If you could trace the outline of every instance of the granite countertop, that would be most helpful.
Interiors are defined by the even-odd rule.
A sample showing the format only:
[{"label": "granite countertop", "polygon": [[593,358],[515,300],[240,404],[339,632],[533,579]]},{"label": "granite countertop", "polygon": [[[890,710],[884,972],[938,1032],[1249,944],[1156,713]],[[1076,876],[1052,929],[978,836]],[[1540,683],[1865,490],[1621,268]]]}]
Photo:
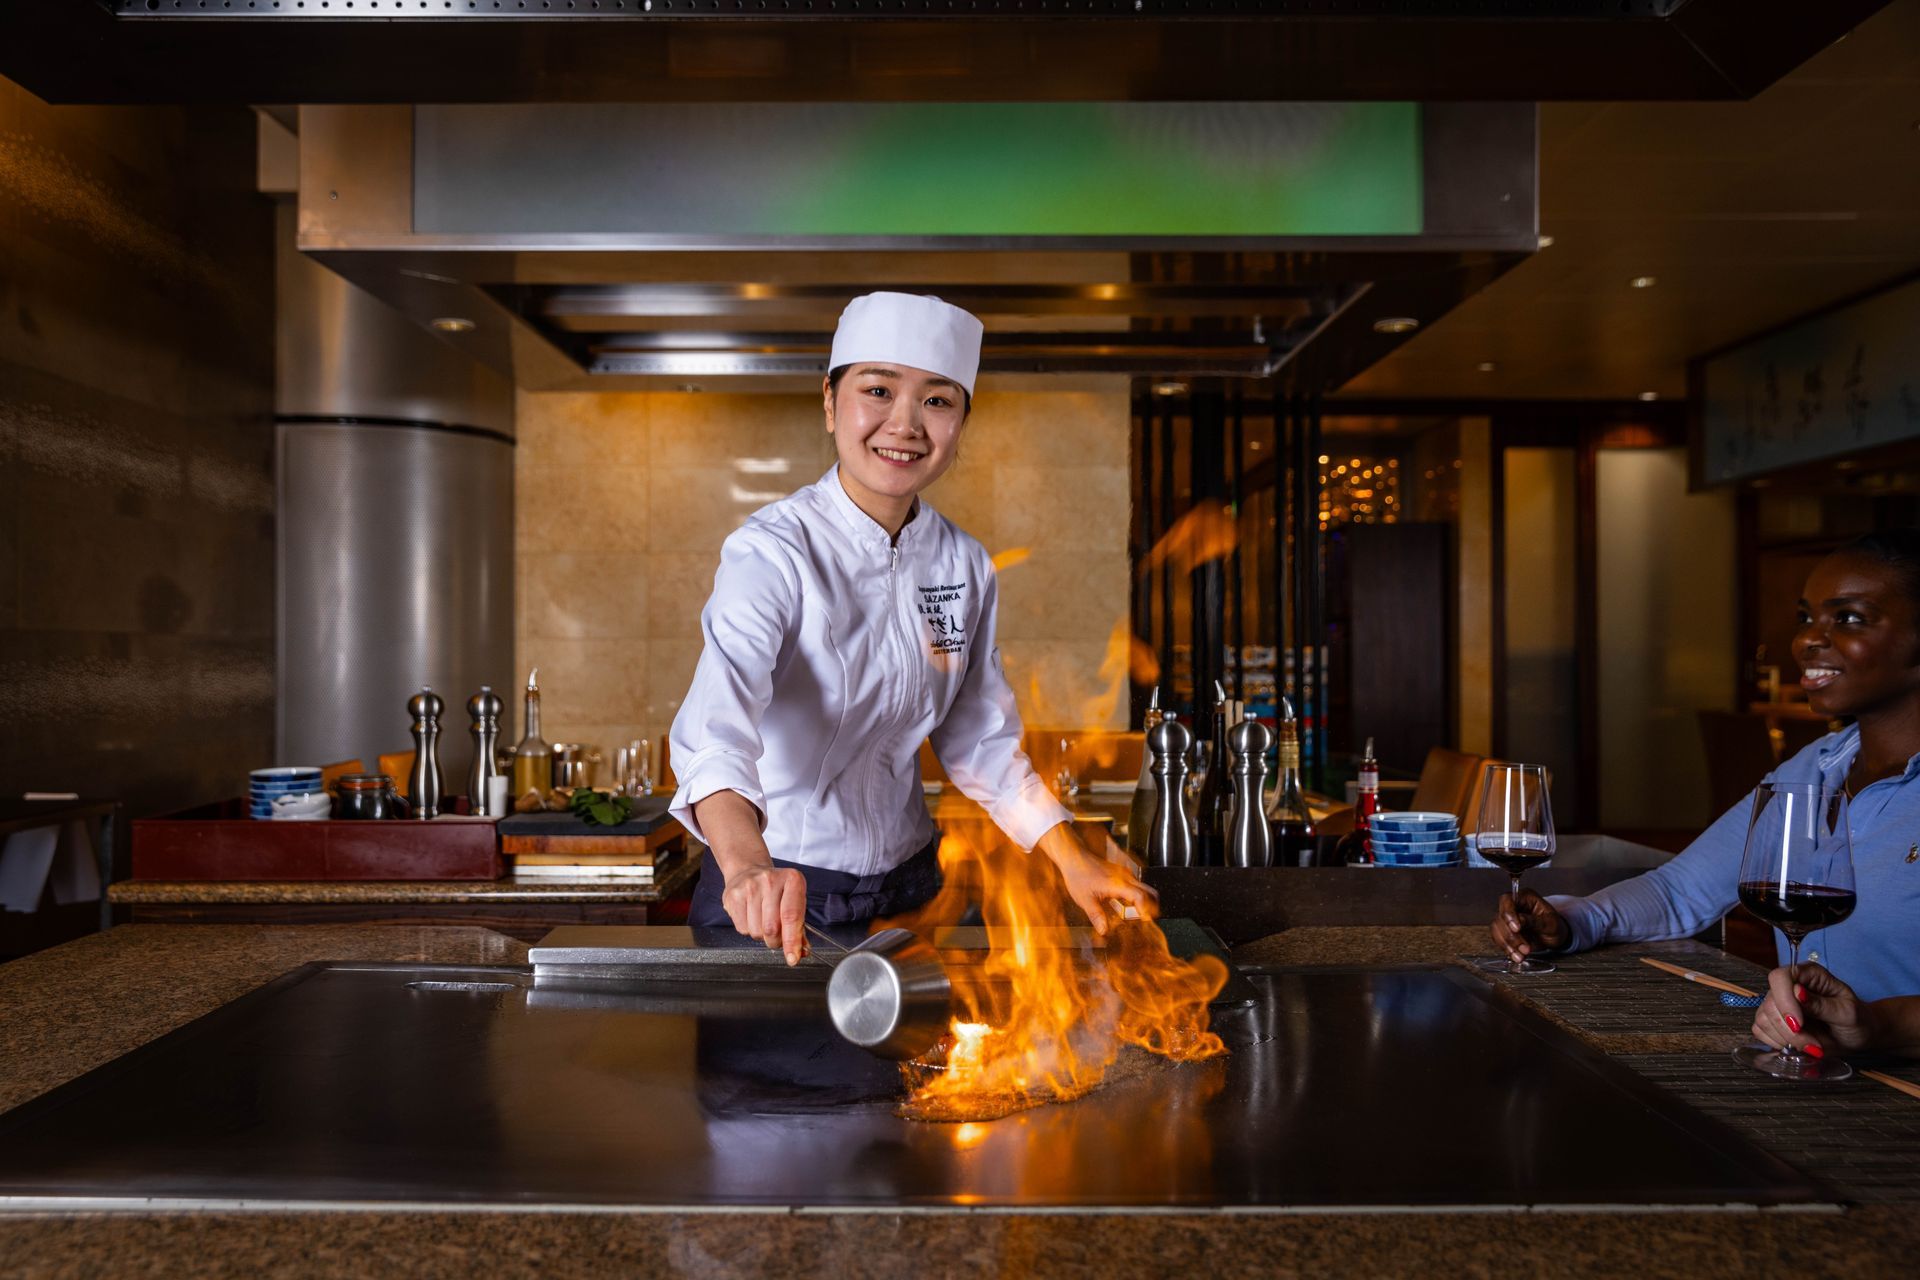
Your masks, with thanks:
[{"label": "granite countertop", "polygon": [[[1828,1212],[1561,1212],[1510,1215],[1394,1213],[1222,1214],[791,1212],[455,1212],[0,1214],[0,1271],[49,1277],[136,1273],[364,1275],[379,1262],[416,1276],[661,1272],[703,1275],[898,1275],[906,1255],[916,1277],[1082,1272],[1248,1276],[1307,1273],[1511,1275],[1577,1273],[1747,1277],[1762,1274],[1910,1275],[1920,1240],[1920,1200]],[[140,1045],[307,961],[337,959],[524,964],[525,946],[487,930],[460,927],[132,925],[0,966],[0,1108],[10,1107]],[[1299,929],[1241,947],[1235,958],[1250,964],[1449,963],[1484,949],[1478,929]],[[1576,1028],[1604,1024],[1607,1014],[1567,1006],[1559,1019]],[[1692,968],[1741,963],[1679,944]],[[1700,994],[1671,977],[1658,990]],[[1715,1025],[1702,1036],[1718,1044],[1729,1033]],[[1596,956],[1601,963],[1638,965],[1629,957]],[[1589,1041],[1627,1047],[1589,1030]]]},{"label": "granite countertop", "polygon": [[246,881],[214,880],[194,881],[132,880],[115,882],[108,893],[115,905],[194,904],[302,904],[315,903],[360,904],[650,903],[664,900],[691,886],[700,866],[701,854],[697,850],[673,856],[647,884],[610,877],[570,879],[509,877],[494,881]]}]

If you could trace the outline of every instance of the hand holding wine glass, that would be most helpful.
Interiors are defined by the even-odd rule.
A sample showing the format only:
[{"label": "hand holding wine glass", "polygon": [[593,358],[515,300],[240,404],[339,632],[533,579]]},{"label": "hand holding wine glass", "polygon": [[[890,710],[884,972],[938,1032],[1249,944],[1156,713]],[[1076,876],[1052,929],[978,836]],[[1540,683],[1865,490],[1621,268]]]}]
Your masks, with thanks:
[{"label": "hand holding wine glass", "polygon": [[[1756,916],[1781,930],[1789,942],[1788,978],[1798,980],[1800,945],[1809,933],[1840,923],[1852,914],[1856,901],[1845,790],[1822,783],[1772,783],[1757,788],[1737,889],[1741,903]],[[1736,1059],[1770,1075],[1791,1080],[1829,1080],[1850,1077],[1853,1069],[1842,1061],[1815,1057],[1791,1045],[1777,1051],[1765,1046],[1748,1046],[1736,1051]]]},{"label": "hand holding wine glass", "polygon": [[[1551,859],[1555,850],[1555,836],[1545,766],[1517,763],[1495,763],[1488,766],[1484,778],[1476,832],[1476,845],[1480,856],[1509,873],[1511,892],[1499,916],[1505,916],[1508,903],[1522,903],[1521,874]],[[1553,973],[1555,966],[1527,955],[1516,955],[1510,946],[1508,958],[1495,957],[1477,962],[1486,970],[1516,975]]]}]

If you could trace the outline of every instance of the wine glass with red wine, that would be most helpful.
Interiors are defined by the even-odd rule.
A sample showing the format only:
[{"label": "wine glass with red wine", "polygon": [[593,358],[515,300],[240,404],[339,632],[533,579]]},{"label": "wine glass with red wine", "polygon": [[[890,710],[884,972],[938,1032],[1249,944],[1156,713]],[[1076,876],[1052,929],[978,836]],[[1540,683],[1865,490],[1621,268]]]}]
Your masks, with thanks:
[{"label": "wine glass with red wine", "polygon": [[[1821,783],[1770,783],[1757,789],[1739,877],[1738,893],[1741,903],[1758,918],[1781,930],[1788,940],[1790,968],[1797,971],[1799,948],[1808,934],[1847,920],[1856,906],[1856,885],[1850,850],[1847,797],[1844,790]],[[1815,1058],[1796,1049],[1775,1050],[1755,1044],[1736,1051],[1735,1058],[1769,1075],[1792,1080],[1837,1080],[1853,1075],[1852,1068],[1844,1061]]]},{"label": "wine glass with red wine", "polygon": [[[1522,873],[1550,860],[1555,850],[1555,833],[1549,797],[1549,780],[1544,766],[1520,763],[1492,763],[1484,775],[1476,832],[1478,854],[1509,874],[1512,895],[1517,903]],[[1520,961],[1495,957],[1476,962],[1487,971],[1519,975],[1554,973],[1555,965],[1530,956]]]}]

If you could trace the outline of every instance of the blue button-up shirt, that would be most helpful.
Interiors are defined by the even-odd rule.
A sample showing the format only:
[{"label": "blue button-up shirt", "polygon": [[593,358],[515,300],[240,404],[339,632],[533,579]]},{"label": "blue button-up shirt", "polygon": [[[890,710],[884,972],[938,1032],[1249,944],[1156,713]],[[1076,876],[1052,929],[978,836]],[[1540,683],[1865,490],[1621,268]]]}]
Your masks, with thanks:
[{"label": "blue button-up shirt", "polygon": [[[1801,947],[1802,960],[1817,960],[1868,1000],[1920,993],[1920,783],[1920,755],[1914,756],[1900,775],[1879,780],[1862,789],[1851,801],[1848,820],[1859,904],[1846,922],[1809,934]],[[1571,928],[1570,951],[1613,943],[1690,937],[1713,924],[1738,902],[1738,879],[1752,807],[1751,796],[1727,812],[1667,865],[1584,897],[1550,897]],[[1857,725],[1812,743],[1768,776],[1773,782],[1841,785],[1860,745]],[[1781,964],[1788,954],[1784,936],[1776,936]]]}]

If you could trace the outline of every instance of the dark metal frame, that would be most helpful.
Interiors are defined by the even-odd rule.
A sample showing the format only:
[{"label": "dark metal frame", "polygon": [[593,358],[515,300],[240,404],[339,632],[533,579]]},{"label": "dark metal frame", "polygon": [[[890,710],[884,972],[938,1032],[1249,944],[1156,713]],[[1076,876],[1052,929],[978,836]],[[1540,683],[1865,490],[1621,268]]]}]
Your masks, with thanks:
[{"label": "dark metal frame", "polygon": [[1740,99],[1750,97],[1885,4],[1884,0],[1339,0],[633,0],[15,0],[0,7],[0,71],[48,102],[196,102],[998,100],[1332,100],[1356,98],[1475,101]]}]

